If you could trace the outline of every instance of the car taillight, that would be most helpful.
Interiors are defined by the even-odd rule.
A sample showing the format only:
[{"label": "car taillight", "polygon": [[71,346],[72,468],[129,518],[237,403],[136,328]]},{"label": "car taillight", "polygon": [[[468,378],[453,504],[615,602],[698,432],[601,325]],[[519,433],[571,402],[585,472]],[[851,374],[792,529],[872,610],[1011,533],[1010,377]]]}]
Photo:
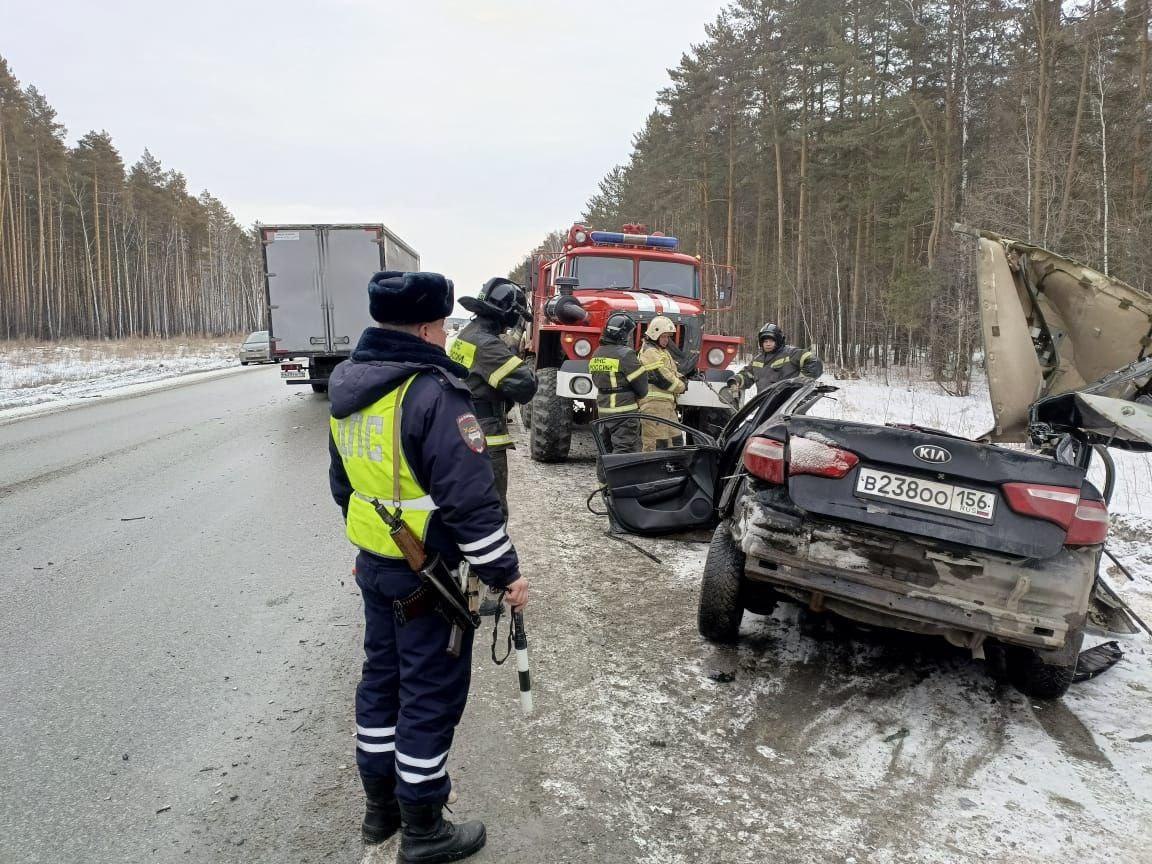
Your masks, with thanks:
[{"label": "car taillight", "polygon": [[1068,530],[1072,523],[1080,500],[1080,490],[1075,488],[1039,485],[1024,483],[1006,483],[1002,488],[1009,507],[1018,514],[1052,522]]},{"label": "car taillight", "polygon": [[743,462],[748,471],[759,478],[773,484],[780,485],[784,483],[785,475],[784,444],[774,440],[762,437],[751,437],[745,446],[743,453]]},{"label": "car taillight", "polygon": [[1109,527],[1109,515],[1106,506],[1103,501],[1081,500],[1076,508],[1073,519],[1067,531],[1065,544],[1070,546],[1091,545],[1097,545],[1103,543],[1106,539]]},{"label": "car taillight", "polygon": [[842,478],[858,464],[859,457],[851,452],[800,436],[792,436],[789,442],[787,459],[785,459],[785,448],[782,443],[765,437],[753,437],[746,444],[743,455],[743,462],[748,471],[757,477],[770,483],[783,485],[786,476],[810,475],[834,479]]},{"label": "car taillight", "polygon": [[790,476],[805,474],[835,479],[843,478],[859,461],[859,457],[854,453],[801,436],[791,436],[789,443],[789,458],[788,463]]}]

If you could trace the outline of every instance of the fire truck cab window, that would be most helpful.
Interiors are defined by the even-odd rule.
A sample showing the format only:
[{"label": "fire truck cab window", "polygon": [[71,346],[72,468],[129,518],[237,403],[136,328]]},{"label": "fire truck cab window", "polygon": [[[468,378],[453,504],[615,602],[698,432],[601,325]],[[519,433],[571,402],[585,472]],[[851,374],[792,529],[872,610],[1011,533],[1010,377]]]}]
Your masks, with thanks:
[{"label": "fire truck cab window", "polygon": [[578,278],[581,288],[620,288],[630,290],[634,287],[633,276],[633,259],[629,258],[586,256],[573,256],[570,266],[573,270],[573,275]]},{"label": "fire truck cab window", "polygon": [[678,296],[693,298],[698,297],[698,282],[695,268],[688,264],[664,261],[650,261],[640,260],[639,265],[639,290],[651,290]]}]

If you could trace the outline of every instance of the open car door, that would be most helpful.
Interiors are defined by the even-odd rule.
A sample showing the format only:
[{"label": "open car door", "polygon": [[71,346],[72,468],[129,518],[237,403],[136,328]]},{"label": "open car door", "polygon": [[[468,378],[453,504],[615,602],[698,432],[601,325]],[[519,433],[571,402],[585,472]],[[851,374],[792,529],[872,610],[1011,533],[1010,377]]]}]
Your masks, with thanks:
[{"label": "open car door", "polygon": [[650,452],[617,454],[605,452],[600,431],[604,423],[616,422],[619,418],[601,419],[593,422],[603,486],[603,496],[614,523],[627,532],[642,535],[668,534],[710,526],[715,521],[715,504],[720,448],[715,439],[690,427],[651,415],[629,415],[668,426],[668,439],[683,435],[684,445]]}]

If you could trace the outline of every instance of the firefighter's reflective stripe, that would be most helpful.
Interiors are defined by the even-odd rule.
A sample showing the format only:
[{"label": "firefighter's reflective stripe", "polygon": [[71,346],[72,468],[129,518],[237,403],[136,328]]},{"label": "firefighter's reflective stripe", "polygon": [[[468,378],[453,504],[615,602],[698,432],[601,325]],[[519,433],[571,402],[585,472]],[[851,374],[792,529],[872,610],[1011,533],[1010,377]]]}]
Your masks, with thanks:
[{"label": "firefighter's reflective stripe", "polygon": [[490,447],[505,446],[513,444],[513,438],[508,434],[487,435],[485,441],[487,446]]},{"label": "firefighter's reflective stripe", "polygon": [[626,406],[616,407],[599,407],[597,410],[598,414],[615,414],[638,411],[638,406],[634,403]]},{"label": "firefighter's reflective stripe", "polygon": [[776,360],[771,363],[771,368],[776,369],[781,367],[790,362],[791,358],[786,356]]},{"label": "firefighter's reflective stripe", "polygon": [[468,369],[471,369],[475,362],[475,358],[477,347],[476,345],[463,339],[458,337],[453,343],[449,351],[449,355],[451,359]]},{"label": "firefighter's reflective stripe", "polygon": [[510,374],[523,363],[522,359],[514,355],[490,374],[487,380],[489,385],[494,389],[498,388],[501,382]]},{"label": "firefighter's reflective stripe", "polygon": [[[361,549],[386,558],[401,559],[403,555],[393,540],[388,527],[375,510],[373,499],[382,502],[391,510],[401,508],[402,519],[421,541],[425,539],[430,518],[438,506],[415,478],[401,447],[398,453],[393,454],[393,423],[396,411],[415,376],[411,376],[400,386],[374,403],[345,418],[331,418],[331,431],[353,491],[349,503],[345,530],[350,541]],[[393,465],[399,469],[399,501],[394,500]]]},{"label": "firefighter's reflective stripe", "polygon": [[670,392],[651,384],[647,398],[650,399],[662,399],[674,402],[676,401],[676,397]]},{"label": "firefighter's reflective stripe", "polygon": [[750,364],[754,368],[762,368],[765,364],[759,360],[755,360]]},{"label": "firefighter's reflective stripe", "polygon": [[643,365],[631,373],[626,376],[626,380],[630,383],[643,375],[645,375],[660,368],[662,364],[657,363],[653,364]]},{"label": "firefighter's reflective stripe", "polygon": [[800,359],[800,365],[802,366],[808,362],[813,356],[813,352],[809,351],[805,351],[802,355]]}]

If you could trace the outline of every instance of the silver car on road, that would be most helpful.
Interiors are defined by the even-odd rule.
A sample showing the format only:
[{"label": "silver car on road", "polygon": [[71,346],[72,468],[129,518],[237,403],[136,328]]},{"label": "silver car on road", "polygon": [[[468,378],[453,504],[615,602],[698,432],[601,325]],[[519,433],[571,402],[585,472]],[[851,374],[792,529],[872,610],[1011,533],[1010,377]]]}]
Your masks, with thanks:
[{"label": "silver car on road", "polygon": [[269,340],[269,334],[267,330],[252,332],[244,341],[240,347],[239,356],[241,365],[247,365],[251,363],[267,363],[272,362]]}]

